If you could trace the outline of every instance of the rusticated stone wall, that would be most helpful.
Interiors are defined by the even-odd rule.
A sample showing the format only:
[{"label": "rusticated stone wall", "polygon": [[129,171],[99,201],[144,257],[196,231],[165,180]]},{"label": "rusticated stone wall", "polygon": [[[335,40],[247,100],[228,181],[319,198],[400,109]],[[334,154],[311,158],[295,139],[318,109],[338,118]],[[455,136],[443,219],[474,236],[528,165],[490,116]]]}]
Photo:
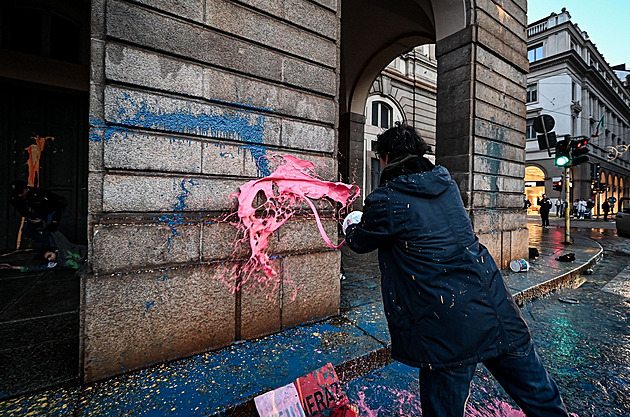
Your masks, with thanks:
[{"label": "rusticated stone wall", "polygon": [[[84,381],[92,381],[152,364],[226,346],[240,339],[249,339],[339,312],[339,252],[327,248],[311,218],[297,217],[283,227],[270,241],[280,279],[277,286],[264,287],[248,285],[235,293],[226,281],[250,255],[247,246],[234,246],[240,236],[233,225],[217,220],[237,206],[232,194],[248,180],[269,174],[277,163],[273,154],[292,154],[314,162],[324,179],[337,179],[336,149],[338,116],[339,6],[337,0],[275,2],[211,0],[190,0],[177,2],[98,0],[92,2],[89,188],[89,236],[91,273],[82,278],[82,349]],[[336,237],[337,224],[329,217],[323,222],[330,237]]]},{"label": "rusticated stone wall", "polygon": [[526,0],[512,0],[497,2],[490,0],[479,0],[469,6],[473,22],[466,28],[436,43],[438,62],[437,139],[436,150],[437,162],[449,168],[459,186],[472,219],[474,230],[493,255],[500,267],[506,268],[511,260],[528,257],[528,234],[523,204],[525,160],[526,94],[526,76],[529,66],[526,55]]}]

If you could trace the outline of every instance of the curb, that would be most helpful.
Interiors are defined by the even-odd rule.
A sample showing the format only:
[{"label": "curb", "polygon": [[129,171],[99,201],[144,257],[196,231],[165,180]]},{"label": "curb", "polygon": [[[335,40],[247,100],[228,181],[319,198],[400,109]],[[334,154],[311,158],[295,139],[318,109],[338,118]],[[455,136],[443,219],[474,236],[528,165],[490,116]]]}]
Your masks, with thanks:
[{"label": "curb", "polygon": [[546,295],[554,290],[567,286],[578,278],[585,270],[589,269],[602,259],[604,251],[603,248],[598,242],[594,241],[599,247],[599,252],[585,263],[574,269],[563,274],[514,294],[513,297],[519,307],[523,307],[528,302]]}]

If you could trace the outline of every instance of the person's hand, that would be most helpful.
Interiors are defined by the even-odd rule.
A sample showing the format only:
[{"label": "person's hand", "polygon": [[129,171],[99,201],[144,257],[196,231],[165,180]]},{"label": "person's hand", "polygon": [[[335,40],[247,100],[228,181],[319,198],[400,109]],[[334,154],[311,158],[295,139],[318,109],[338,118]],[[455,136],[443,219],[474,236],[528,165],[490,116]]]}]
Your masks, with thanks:
[{"label": "person's hand", "polygon": [[360,211],[354,211],[349,214],[346,217],[343,222],[342,226],[342,230],[345,236],[347,228],[351,225],[356,224],[357,224],[361,221],[362,215],[363,213]]},{"label": "person's hand", "polygon": [[1,265],[0,263],[0,269],[12,269],[16,270],[21,268],[18,266],[14,266],[10,264],[6,263],[2,263]]}]

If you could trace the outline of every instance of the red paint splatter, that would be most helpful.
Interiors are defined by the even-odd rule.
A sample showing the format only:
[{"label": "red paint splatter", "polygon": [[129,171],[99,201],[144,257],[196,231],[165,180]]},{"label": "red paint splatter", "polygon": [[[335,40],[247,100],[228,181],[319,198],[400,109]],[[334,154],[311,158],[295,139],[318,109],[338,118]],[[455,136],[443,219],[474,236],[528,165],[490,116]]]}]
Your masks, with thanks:
[{"label": "red paint splatter", "polygon": [[242,280],[230,286],[233,292],[239,290],[242,285],[253,278],[266,287],[273,283],[274,288],[279,284],[278,273],[272,262],[272,258],[267,252],[269,237],[292,217],[301,202],[305,202],[311,209],[321,235],[327,245],[335,250],[343,244],[336,245],[331,242],[325,232],[313,200],[324,199],[332,203],[339,203],[342,211],[359,196],[359,188],[355,185],[350,185],[340,182],[332,182],[319,179],[315,173],[313,163],[290,155],[284,155],[280,166],[270,175],[247,183],[239,187],[239,191],[230,197],[238,197],[238,213],[239,222],[234,225],[243,231],[251,249],[251,256],[241,272]]}]

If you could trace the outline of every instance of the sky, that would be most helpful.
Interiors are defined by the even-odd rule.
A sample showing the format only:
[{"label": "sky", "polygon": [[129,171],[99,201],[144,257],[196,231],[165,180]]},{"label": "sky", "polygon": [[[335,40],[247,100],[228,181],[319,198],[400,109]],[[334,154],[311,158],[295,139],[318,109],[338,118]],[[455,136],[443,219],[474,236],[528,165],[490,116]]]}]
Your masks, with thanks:
[{"label": "sky", "polygon": [[588,0],[528,0],[528,22],[533,22],[549,16],[552,12],[559,13],[564,6],[571,16],[571,21],[578,25],[580,29],[587,32],[590,39],[611,66],[626,63],[626,68],[630,68],[630,31],[628,27],[630,23],[630,0],[602,0],[596,1]]}]

